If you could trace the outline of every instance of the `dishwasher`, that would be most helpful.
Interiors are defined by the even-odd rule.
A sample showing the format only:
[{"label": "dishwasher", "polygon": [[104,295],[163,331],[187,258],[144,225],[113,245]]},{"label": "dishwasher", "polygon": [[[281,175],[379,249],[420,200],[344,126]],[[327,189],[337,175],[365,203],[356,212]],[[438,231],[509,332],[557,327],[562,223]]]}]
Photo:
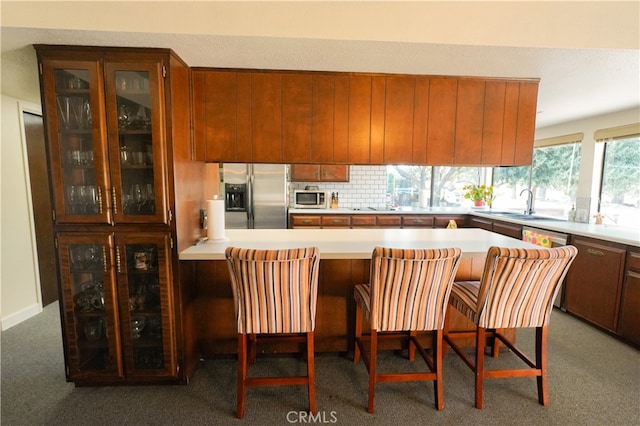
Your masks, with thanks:
[{"label": "dishwasher", "polygon": [[[555,247],[567,245],[568,235],[552,231],[525,226],[522,231],[523,240],[531,243],[545,247]],[[554,306],[562,310],[562,303],[564,295],[564,281],[554,300]]]}]

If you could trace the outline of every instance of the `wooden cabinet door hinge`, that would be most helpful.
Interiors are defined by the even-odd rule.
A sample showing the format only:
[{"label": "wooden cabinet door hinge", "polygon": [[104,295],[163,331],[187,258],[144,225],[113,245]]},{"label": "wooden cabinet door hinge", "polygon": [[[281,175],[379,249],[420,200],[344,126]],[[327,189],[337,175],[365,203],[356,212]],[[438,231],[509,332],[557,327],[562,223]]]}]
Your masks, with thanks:
[{"label": "wooden cabinet door hinge", "polygon": [[56,249],[60,248],[59,247],[58,238],[56,237],[54,237],[54,244]]},{"label": "wooden cabinet door hinge", "polygon": [[54,210],[51,211],[52,217],[52,221],[55,222],[56,220],[56,211]]},{"label": "wooden cabinet door hinge", "polygon": [[173,250],[174,244],[173,238],[171,235],[170,238],[170,248],[172,248]]},{"label": "wooden cabinet door hinge", "polygon": [[166,78],[166,67],[164,64],[162,67],[162,74],[163,78]]},{"label": "wooden cabinet door hinge", "polygon": [[39,63],[39,70],[41,76],[43,73],[43,64],[41,63]]}]

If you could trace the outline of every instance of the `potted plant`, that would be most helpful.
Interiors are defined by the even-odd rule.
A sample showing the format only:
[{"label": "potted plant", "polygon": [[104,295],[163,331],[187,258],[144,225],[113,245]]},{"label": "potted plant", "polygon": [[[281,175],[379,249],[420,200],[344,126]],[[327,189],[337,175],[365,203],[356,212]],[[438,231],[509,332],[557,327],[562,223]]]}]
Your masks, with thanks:
[{"label": "potted plant", "polygon": [[463,197],[472,201],[476,207],[481,207],[487,204],[490,208],[494,198],[492,186],[470,184],[463,187]]}]

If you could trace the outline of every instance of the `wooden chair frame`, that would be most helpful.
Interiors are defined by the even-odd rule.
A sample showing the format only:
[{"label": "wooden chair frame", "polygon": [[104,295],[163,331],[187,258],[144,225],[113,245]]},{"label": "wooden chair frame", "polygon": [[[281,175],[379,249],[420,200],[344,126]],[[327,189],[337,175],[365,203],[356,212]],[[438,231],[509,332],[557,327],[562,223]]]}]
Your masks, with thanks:
[{"label": "wooden chair frame", "polygon": [[[409,306],[412,312],[421,317],[420,310],[424,313],[426,303],[430,303],[434,312],[426,312],[422,320],[404,315],[402,320],[394,319],[386,320],[369,318],[372,330],[367,334],[363,334],[364,313],[360,303],[356,304],[354,364],[362,357],[369,375],[367,411],[374,414],[375,388],[379,382],[434,381],[435,406],[438,411],[444,409],[442,360],[443,356],[443,330],[448,297],[459,263],[461,253],[459,249],[410,250],[376,247],[372,254],[371,277],[369,291],[369,307],[371,316],[377,318],[378,312],[372,312],[379,308],[381,316],[392,315],[383,305],[394,304],[393,299],[382,300],[382,296],[375,296],[379,289],[372,287],[379,284],[394,293],[403,294],[397,302],[403,303],[407,302],[407,294],[402,292],[413,285],[418,289],[416,294],[422,294],[424,306],[412,300],[403,306]],[[413,362],[416,349],[430,371],[407,373],[381,373],[377,372],[378,343],[380,339],[401,339],[408,340],[408,359]],[[430,333],[432,337],[432,351],[431,356],[416,337],[418,332]],[[432,266],[412,267],[401,267],[393,265],[393,261],[408,262]],[[381,262],[392,262],[385,267],[384,278],[381,275]],[[439,276],[442,281],[433,283],[431,274]],[[369,351],[367,352],[365,341],[369,341]],[[422,274],[415,274],[416,270],[422,270]]]},{"label": "wooden chair frame", "polygon": [[[495,378],[536,377],[539,403],[545,407],[548,403],[547,368],[547,343],[548,325],[553,299],[578,251],[572,245],[558,248],[552,249],[521,250],[493,247],[489,249],[484,272],[478,291],[480,307],[474,311],[476,318],[476,330],[449,332],[449,318],[445,318],[444,340],[475,374],[475,408],[483,409],[483,379]],[[538,286],[546,286],[545,297],[537,303],[538,309],[531,308],[531,318],[536,318],[533,323],[528,324],[523,320],[524,324],[513,327],[489,328],[478,325],[479,312],[492,302],[481,299],[483,294],[486,298],[490,293],[489,288],[495,275],[495,260],[498,256],[520,258],[524,261],[528,260],[557,262],[554,271],[539,275]],[[504,345],[526,364],[528,368],[502,369],[485,369],[485,355],[488,351],[493,357],[498,357],[500,344]],[[535,362],[509,339],[505,335],[504,330],[511,328],[535,328]],[[471,359],[454,340],[475,337],[475,360]],[[535,253],[542,250],[551,250],[538,258]],[[526,258],[527,254],[534,258]],[[497,317],[495,322],[501,322]]]},{"label": "wooden chair frame", "polygon": [[[240,419],[244,417],[246,402],[246,388],[252,386],[306,385],[308,390],[309,411],[315,415],[316,409],[314,350],[314,336],[319,263],[319,250],[315,247],[284,250],[263,250],[228,247],[225,252],[232,285],[238,331],[237,339],[238,347],[238,363],[236,417]],[[307,372],[306,376],[288,376],[248,377],[248,365],[256,362],[258,340],[267,340],[279,343],[289,342],[302,343],[306,354]]]}]

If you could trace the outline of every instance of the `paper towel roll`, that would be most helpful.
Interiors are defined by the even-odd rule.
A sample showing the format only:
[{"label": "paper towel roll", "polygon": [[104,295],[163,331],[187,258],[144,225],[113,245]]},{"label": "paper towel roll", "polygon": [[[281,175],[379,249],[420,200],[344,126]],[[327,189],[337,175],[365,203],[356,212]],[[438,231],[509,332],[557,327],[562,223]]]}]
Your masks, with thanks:
[{"label": "paper towel roll", "polygon": [[207,236],[209,241],[221,240],[225,239],[225,204],[223,199],[215,199],[213,200],[207,200]]},{"label": "paper towel roll", "polygon": [[429,191],[424,189],[419,191],[419,207],[422,208],[428,208],[429,206]]}]

